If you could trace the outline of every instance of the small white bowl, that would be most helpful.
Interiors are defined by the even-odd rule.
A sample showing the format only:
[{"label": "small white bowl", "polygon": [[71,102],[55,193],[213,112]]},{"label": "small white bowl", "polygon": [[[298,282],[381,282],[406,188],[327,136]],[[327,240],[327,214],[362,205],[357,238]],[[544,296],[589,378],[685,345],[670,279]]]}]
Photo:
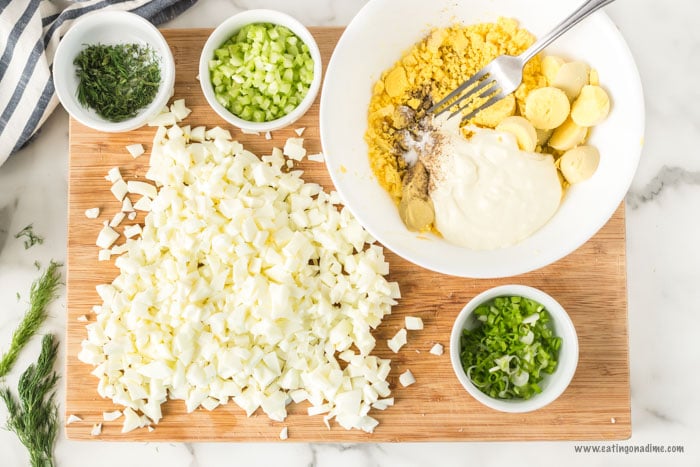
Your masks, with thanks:
[{"label": "small white bowl", "polygon": [[[575,373],[578,361],[578,339],[573,323],[564,309],[556,300],[546,293],[538,289],[522,285],[503,285],[485,291],[475,297],[462,309],[453,326],[450,342],[450,357],[453,368],[461,384],[473,397],[486,406],[503,412],[520,413],[533,411],[548,405],[560,396],[568,386]],[[480,325],[473,313],[478,306],[500,296],[519,296],[531,299],[543,305],[550,315],[550,321],[555,335],[562,338],[557,367],[552,375],[546,374],[540,384],[542,392],[529,399],[512,399],[508,400],[492,398],[477,388],[467,376],[462,366],[460,356],[460,338],[464,329],[473,329]]]},{"label": "small white bowl", "polygon": [[[314,101],[319,91],[322,79],[322,60],[318,46],[314,38],[307,28],[291,16],[277,11],[264,9],[256,9],[242,12],[232,16],[219,25],[211,34],[205,44],[200,57],[199,68],[199,79],[202,90],[208,103],[217,114],[229,123],[243,130],[254,132],[266,132],[280,129],[293,123],[306,113]],[[237,117],[217,101],[211,81],[209,69],[209,60],[213,58],[215,50],[219,47],[244,26],[256,23],[270,23],[286,27],[299,37],[309,48],[311,56],[314,61],[314,76],[307,94],[297,107],[288,114],[278,119],[267,122],[252,122]]]},{"label": "small white bowl", "polygon": [[[151,23],[138,15],[122,11],[103,11],[85,15],[74,24],[61,40],[55,54],[53,69],[53,77],[56,93],[63,106],[72,117],[84,125],[99,131],[110,132],[125,132],[141,127],[154,117],[158,115],[173,94],[175,78],[175,64],[170,48],[159,30]],[[76,92],[79,82],[75,72],[74,59],[86,45],[99,44],[107,45],[134,43],[150,47],[157,55],[160,67],[161,79],[159,90],[151,103],[142,109],[133,118],[119,122],[111,122],[99,116],[93,109],[85,107],[78,102]]]}]

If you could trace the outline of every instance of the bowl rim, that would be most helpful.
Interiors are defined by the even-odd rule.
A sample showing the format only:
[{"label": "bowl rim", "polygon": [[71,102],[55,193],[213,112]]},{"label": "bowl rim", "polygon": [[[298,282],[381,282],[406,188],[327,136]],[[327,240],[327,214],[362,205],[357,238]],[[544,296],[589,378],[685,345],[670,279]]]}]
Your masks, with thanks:
[{"label": "bowl rim", "polygon": [[[229,123],[243,130],[253,132],[264,132],[277,130],[292,124],[306,113],[315,100],[321,87],[323,70],[321,53],[317,43],[310,31],[298,19],[280,11],[269,9],[253,9],[237,13],[226,19],[213,30],[209,36],[201,51],[198,69],[200,86],[208,104],[220,117]],[[213,89],[209,75],[208,63],[213,54],[214,50],[244,26],[257,23],[271,23],[287,27],[303,41],[308,47],[314,63],[314,77],[306,95],[295,109],[278,119],[267,122],[253,122],[242,119],[236,116],[217,101]]]},{"label": "bowl rim", "polygon": [[[486,406],[499,411],[511,413],[522,413],[534,411],[543,408],[556,400],[568,387],[577,369],[579,354],[578,338],[575,327],[569,315],[559,302],[550,295],[542,290],[531,286],[516,284],[507,284],[490,288],[478,294],[463,307],[454,322],[450,337],[450,358],[453,370],[457,378],[466,391],[479,402]],[[460,337],[470,316],[477,306],[494,298],[502,296],[520,296],[534,300],[543,305],[550,315],[551,321],[556,330],[556,334],[564,340],[560,353],[558,367],[552,375],[545,375],[547,385],[542,392],[527,400],[506,400],[493,398],[480,391],[468,378],[461,364],[460,353]]]},{"label": "bowl rim", "polygon": [[[616,185],[611,189],[609,199],[616,202],[605,203],[593,222],[585,224],[569,237],[568,241],[547,250],[533,249],[527,260],[519,262],[505,261],[490,261],[487,265],[479,259],[477,267],[474,262],[464,260],[457,263],[422,254],[418,242],[406,239],[403,231],[392,221],[391,228],[384,228],[375,216],[365,208],[367,201],[366,196],[359,196],[353,193],[353,182],[358,179],[346,176],[347,160],[343,159],[339,144],[331,144],[333,131],[328,121],[338,103],[330,101],[331,90],[337,92],[341,79],[331,77],[339,74],[337,69],[341,67],[340,51],[347,56],[348,44],[362,33],[361,28],[371,16],[377,14],[389,0],[376,0],[367,3],[353,19],[343,33],[329,61],[321,94],[320,113],[320,136],[328,170],[336,190],[347,207],[372,236],[399,256],[421,267],[435,272],[461,277],[485,279],[513,277],[543,268],[571,254],[587,242],[608,223],[622,203],[637,170],[641,156],[641,143],[638,151],[631,146],[633,169],[624,173],[624,182]],[[586,21],[596,21],[611,38],[620,54],[620,61],[633,79],[624,86],[638,96],[629,118],[635,131],[630,133],[643,139],[645,124],[644,96],[639,71],[629,47],[622,34],[604,11],[597,11]],[[529,238],[500,250],[509,253],[525,244]],[[439,238],[431,233],[414,235],[422,242]],[[366,175],[363,168],[362,178],[377,178],[373,173]],[[480,251],[470,250],[479,255],[499,250]],[[577,5],[575,0],[568,0],[563,4]],[[384,70],[375,70],[373,76],[377,76]],[[551,218],[542,228],[551,223]],[[435,26],[431,22],[425,26]]]},{"label": "bowl rim", "polygon": [[[57,96],[66,111],[76,120],[82,124],[95,130],[113,133],[129,131],[141,127],[158,114],[167,103],[173,94],[175,79],[175,62],[169,45],[158,28],[149,21],[141,16],[128,11],[103,10],[87,14],[76,21],[60,41],[55,53],[52,77]],[[74,51],[74,39],[78,40],[89,28],[96,24],[107,23],[111,21],[129,22],[135,26],[135,30],[145,32],[148,36],[142,39],[154,48],[159,57],[161,66],[161,81],[158,92],[150,104],[140,110],[138,114],[130,119],[119,122],[110,122],[96,114],[91,118],[85,118],[89,111],[76,101],[74,90],[68,89],[68,84],[61,81],[62,72],[69,67],[73,67],[69,54]],[[124,41],[118,40],[114,42],[125,43]]]}]

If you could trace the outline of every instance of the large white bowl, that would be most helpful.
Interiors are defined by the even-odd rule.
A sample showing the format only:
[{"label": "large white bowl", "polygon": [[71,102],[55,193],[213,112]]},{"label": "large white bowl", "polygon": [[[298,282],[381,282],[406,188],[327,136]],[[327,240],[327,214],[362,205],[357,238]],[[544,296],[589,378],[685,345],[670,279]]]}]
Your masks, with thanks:
[{"label": "large white bowl", "polygon": [[500,16],[516,18],[526,28],[538,36],[545,34],[580,4],[580,0],[474,0],[459,2],[451,0],[405,0],[400,3],[400,10],[411,14],[398,14],[395,0],[371,0],[355,17],[342,36],[329,63],[321,97],[320,116],[321,137],[327,166],[335,186],[346,205],[371,234],[387,247],[409,261],[437,272],[472,278],[489,278],[513,276],[546,266],[569,254],[591,238],[612,216],[628,190],[639,162],[644,130],[644,108],[641,84],[635,64],[627,45],[612,21],[600,11],[585,20],[548,48],[546,52],[584,61],[599,71],[602,86],[610,93],[613,104],[609,118],[594,129],[590,142],[601,151],[601,163],[595,175],[587,181],[571,187],[555,216],[531,237],[514,246],[492,251],[476,251],[453,245],[436,236],[412,233],[405,228],[390,197],[376,180],[369,165],[366,143],[363,138],[367,125],[367,110],[373,85],[382,72],[394,64],[402,54],[434,27],[450,25],[457,21],[469,24],[495,20]]},{"label": "large white bowl", "polygon": [[[99,131],[110,132],[125,132],[141,127],[160,113],[173,94],[175,78],[175,66],[173,57],[168,44],[160,32],[152,23],[140,16],[126,11],[101,11],[86,15],[76,22],[61,40],[55,54],[53,69],[53,78],[57,96],[68,113],[82,124]],[[99,44],[107,45],[133,43],[150,47],[156,54],[160,68],[161,80],[158,92],[151,103],[138,111],[134,117],[120,122],[112,122],[98,115],[94,110],[79,103],[76,94],[79,82],[75,72],[76,68],[73,62],[76,56],[88,45]]]}]

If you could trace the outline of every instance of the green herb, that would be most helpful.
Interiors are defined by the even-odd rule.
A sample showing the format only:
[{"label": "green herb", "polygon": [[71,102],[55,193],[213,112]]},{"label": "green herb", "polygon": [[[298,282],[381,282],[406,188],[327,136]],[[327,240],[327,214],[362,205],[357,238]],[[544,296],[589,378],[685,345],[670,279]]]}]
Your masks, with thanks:
[{"label": "green herb", "polygon": [[55,401],[55,394],[54,389],[59,377],[53,369],[57,355],[58,344],[53,335],[49,334],[44,336],[40,355],[36,363],[29,366],[19,379],[18,388],[18,400],[7,387],[0,388],[0,397],[5,403],[8,412],[7,429],[15,433],[23,445],[28,449],[32,467],[51,467],[55,465],[53,458],[53,447],[58,433],[58,407]]},{"label": "green herb", "polygon": [[61,265],[53,261],[51,261],[48,267],[41,277],[32,284],[30,291],[30,307],[19,326],[13,333],[10,347],[0,360],[0,379],[8,374],[16,360],[20,351],[35,334],[47,316],[47,309],[48,305],[57,295],[57,290],[61,280],[61,275],[58,269]]},{"label": "green herb", "polygon": [[41,269],[41,263],[37,260],[34,261],[34,265],[38,271],[39,270]]},{"label": "green herb", "polygon": [[549,323],[550,318],[543,305],[526,298],[514,296],[510,297],[499,297],[477,307],[474,312],[478,319],[483,324],[472,330],[464,330],[461,340],[460,354],[462,365],[471,381],[484,393],[494,398],[507,399],[521,398],[528,399],[541,391],[539,384],[544,378],[545,373],[551,374],[556,370],[559,349],[563,340],[554,335]]},{"label": "green herb", "polygon": [[246,121],[260,122],[275,120],[289,113],[297,107],[307,94],[314,77],[314,61],[306,44],[287,27],[267,23],[257,23],[246,26],[215,50],[213,59],[209,63],[210,77],[217,101],[235,115]]},{"label": "green herb", "polygon": [[24,244],[26,250],[37,244],[42,244],[44,240],[43,238],[37,235],[33,231],[33,224],[29,224],[23,229],[14,236],[18,239],[22,237],[26,237]]},{"label": "green herb", "polygon": [[156,96],[160,83],[161,76],[157,56],[151,48],[132,44],[104,45],[100,44],[88,46],[77,55],[73,62],[76,67],[76,74],[79,80],[77,95],[78,101],[84,106],[89,106],[105,119],[114,122],[119,122],[134,117],[140,109],[150,104]]}]

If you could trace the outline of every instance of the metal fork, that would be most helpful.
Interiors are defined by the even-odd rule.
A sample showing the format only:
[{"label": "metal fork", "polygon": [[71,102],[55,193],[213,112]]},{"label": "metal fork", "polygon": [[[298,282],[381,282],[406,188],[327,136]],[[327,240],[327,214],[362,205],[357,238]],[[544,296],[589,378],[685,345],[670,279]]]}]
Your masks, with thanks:
[{"label": "metal fork", "polygon": [[465,123],[482,111],[514,92],[522,82],[523,68],[527,62],[543,49],[588,16],[599,9],[615,0],[589,0],[584,3],[550,32],[537,41],[519,56],[502,55],[492,61],[440,101],[428,109],[427,113],[437,116],[457,106],[457,109],[450,114],[450,118],[461,113],[476,101],[487,100],[462,118]]}]

